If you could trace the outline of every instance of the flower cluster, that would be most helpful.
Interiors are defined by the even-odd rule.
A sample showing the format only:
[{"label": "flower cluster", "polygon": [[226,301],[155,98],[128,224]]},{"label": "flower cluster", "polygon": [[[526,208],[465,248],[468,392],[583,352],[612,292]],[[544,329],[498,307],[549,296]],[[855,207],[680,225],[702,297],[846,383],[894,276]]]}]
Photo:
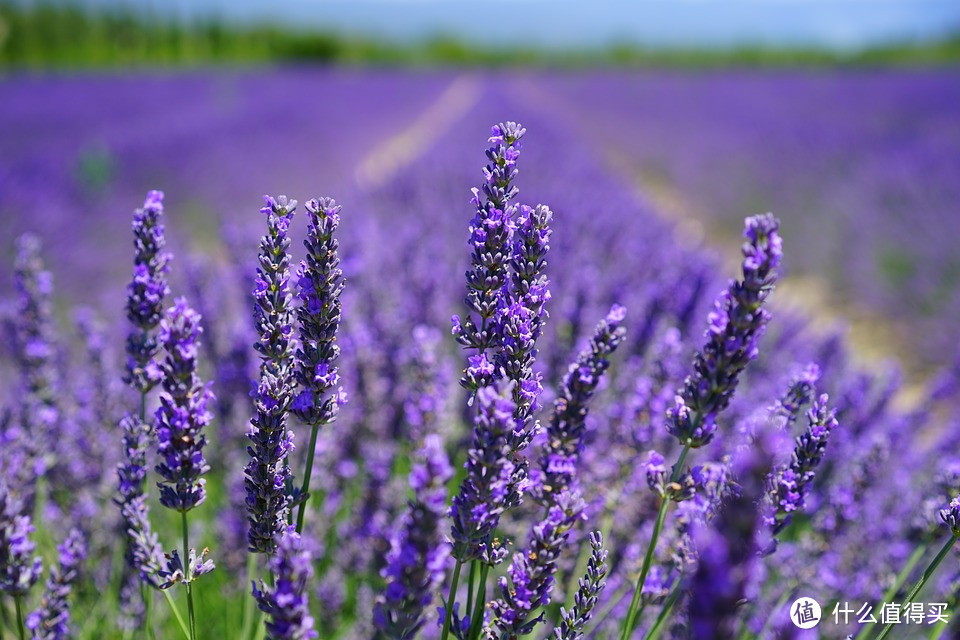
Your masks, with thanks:
[{"label": "flower cluster", "polygon": [[163,478],[159,483],[161,504],[176,511],[186,512],[201,504],[205,498],[205,480],[201,477],[210,469],[202,454],[207,439],[203,432],[211,420],[209,405],[213,400],[213,394],[208,385],[204,384],[197,375],[197,359],[202,331],[199,314],[189,307],[184,298],[178,298],[161,321],[159,339],[167,354],[163,364],[163,392],[155,415],[159,462],[155,469]]},{"label": "flower cluster", "polygon": [[947,508],[940,511],[940,516],[943,521],[950,529],[954,537],[960,537],[960,495],[951,500]]},{"label": "flower cluster", "polygon": [[310,552],[304,548],[300,535],[291,528],[278,540],[276,552],[270,559],[269,565],[274,577],[274,586],[269,586],[262,582],[253,586],[253,596],[257,600],[259,607],[267,616],[266,628],[268,640],[307,640],[318,637],[314,627],[314,621],[309,612],[307,593],[308,583],[313,575],[312,557]]},{"label": "flower cluster", "polygon": [[562,383],[547,432],[545,451],[537,481],[539,497],[547,502],[551,500],[550,496],[559,494],[575,486],[577,458],[582,451],[589,403],[610,363],[609,357],[614,353],[625,337],[626,331],[622,324],[625,318],[625,309],[619,305],[614,305],[608,314],[597,326],[589,343],[570,367]]},{"label": "flower cluster", "polygon": [[564,492],[556,497],[555,502],[548,510],[545,518],[533,528],[531,539],[527,550],[515,554],[505,576],[499,579],[500,597],[491,603],[492,618],[482,632],[486,640],[516,640],[529,633],[542,620],[543,614],[531,619],[530,615],[540,607],[548,604],[558,563],[568,532],[582,516],[584,505],[578,493]]},{"label": "flower cluster", "polygon": [[[338,250],[338,242],[333,236],[339,225],[341,207],[331,198],[322,198],[308,201],[305,206],[309,218],[308,235],[304,242],[308,254],[298,270],[297,295],[301,302],[297,312],[299,323],[300,341],[296,357],[297,364],[296,379],[301,392],[292,401],[291,410],[308,425],[328,424],[334,420],[339,406],[345,402],[345,394],[338,387],[341,377],[335,364],[340,351],[336,338],[341,316],[340,295],[344,285]],[[328,397],[327,392],[336,387],[337,391]]]},{"label": "flower cluster", "polygon": [[449,513],[453,521],[451,533],[454,557],[463,562],[479,558],[489,564],[499,564],[507,552],[492,538],[502,513],[519,502],[519,497],[510,491],[515,466],[511,458],[511,449],[508,438],[516,423],[510,383],[499,391],[495,385],[483,387],[476,393],[479,406],[474,433],[473,447],[467,451],[466,475],[461,484],[459,493],[454,499]]},{"label": "flower cluster", "polygon": [[[491,145],[486,152],[489,163],[484,169],[485,182],[482,187],[485,198],[481,199],[479,190],[474,189],[471,203],[476,207],[476,214],[470,224],[471,268],[466,274],[467,292],[465,303],[471,313],[462,320],[457,316],[452,316],[453,333],[460,344],[478,350],[477,360],[465,370],[461,385],[474,392],[492,381],[494,369],[484,353],[488,348],[499,349],[502,343],[502,329],[497,315],[508,307],[508,294],[505,290],[509,281],[508,267],[512,256],[511,240],[514,228],[512,200],[519,191],[512,183],[518,172],[516,165],[521,149],[520,141],[526,130],[516,123],[508,122],[493,127],[489,141]],[[530,239],[540,231],[531,230]]]},{"label": "flower cluster", "polygon": [[286,462],[293,445],[292,434],[287,428],[287,412],[293,389],[293,356],[296,346],[292,336],[294,320],[289,289],[290,240],[288,234],[296,203],[283,196],[274,199],[265,195],[266,205],[261,211],[267,216],[268,232],[261,238],[259,260],[254,293],[254,315],[260,338],[254,345],[261,355],[260,379],[254,397],[255,412],[248,435],[251,444],[248,448],[250,459],[246,467],[244,481],[248,522],[247,543],[251,551],[271,553],[286,527],[289,504],[287,485],[292,475]]},{"label": "flower cluster", "polygon": [[150,443],[151,427],[133,416],[128,415],[119,423],[123,433],[124,459],[117,467],[118,495],[115,500],[120,509],[128,539],[126,562],[147,584],[159,589],[161,582],[158,578],[163,566],[163,552],[156,534],[152,528],[148,515],[147,497],[144,493],[146,474],[146,458]]},{"label": "flower cluster", "polygon": [[823,458],[828,438],[837,425],[836,412],[827,407],[828,396],[823,393],[807,412],[808,429],[796,439],[796,443],[790,462],[784,467],[777,470],[771,479],[771,494],[775,512],[770,518],[774,534],[778,533],[789,524],[792,512],[803,509],[808,488],[815,475],[815,470]]},{"label": "flower cluster", "polygon": [[128,286],[126,304],[127,316],[134,327],[127,339],[127,382],[142,393],[148,391],[160,381],[162,373],[156,358],[159,348],[155,331],[163,316],[164,300],[169,293],[167,275],[169,270],[170,254],[164,251],[165,244],[164,227],[162,222],[164,193],[157,191],[149,191],[143,206],[135,211],[133,224],[134,244],[134,277]]},{"label": "flower cluster", "polygon": [[762,307],[777,278],[777,270],[782,259],[782,242],[778,232],[779,222],[770,214],[747,218],[744,236],[747,240],[743,245],[742,280],[732,282],[715,302],[706,333],[707,342],[694,359],[694,372],[686,378],[681,392],[668,412],[668,431],[684,445],[696,448],[709,443],[716,430],[715,416],[727,407],[738,383],[739,376],[748,363],[757,357],[759,340],[769,319],[769,312]]},{"label": "flower cluster", "polygon": [[83,534],[77,529],[72,529],[65,540],[58,548],[58,564],[52,568],[46,581],[45,590],[40,608],[28,617],[27,626],[33,633],[34,640],[63,640],[70,637],[68,622],[70,610],[69,598],[75,584],[79,577],[81,568],[87,553],[86,543]]},{"label": "flower cluster", "polygon": [[603,538],[601,533],[598,531],[590,533],[589,540],[591,547],[591,553],[585,574],[578,582],[578,589],[574,597],[574,605],[568,613],[562,606],[560,613],[560,620],[553,633],[553,640],[580,640],[584,635],[583,631],[586,624],[592,617],[593,611],[597,604],[599,596],[605,587],[605,579],[608,569],[606,562],[608,553],[603,546]]},{"label": "flower cluster", "polygon": [[[541,380],[533,373],[533,366],[537,353],[536,342],[542,333],[547,316],[545,304],[550,298],[547,278],[544,272],[551,231],[549,226],[553,213],[543,204],[532,208],[521,204],[516,224],[516,231],[510,260],[512,289],[508,306],[500,312],[501,349],[498,353],[497,364],[507,379],[515,381],[514,398],[518,418],[526,421],[539,407],[537,401],[542,390]],[[523,449],[527,441],[515,442],[514,449]]]},{"label": "flower cluster", "polygon": [[442,542],[441,527],[445,513],[446,492],[445,484],[453,475],[439,435],[431,434],[426,437],[417,462],[410,475],[410,483],[414,491],[414,497],[391,541],[382,575],[386,582],[386,587],[376,601],[373,618],[376,625],[387,637],[404,640],[414,637],[424,623],[423,612],[442,583],[448,563],[449,547]]}]

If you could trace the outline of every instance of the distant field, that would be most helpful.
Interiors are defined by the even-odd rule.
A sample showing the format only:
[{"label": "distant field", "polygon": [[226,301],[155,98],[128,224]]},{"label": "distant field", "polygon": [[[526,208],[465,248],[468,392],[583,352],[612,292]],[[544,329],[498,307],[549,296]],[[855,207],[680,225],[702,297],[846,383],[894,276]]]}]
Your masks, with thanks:
[{"label": "distant field", "polygon": [[[921,366],[949,361],[959,337],[950,320],[960,314],[960,264],[955,247],[960,228],[960,74],[955,71],[774,71],[529,73],[461,74],[451,71],[303,70],[157,72],[137,74],[12,76],[1,81],[0,119],[14,125],[0,141],[0,231],[7,247],[15,233],[31,226],[48,239],[71,272],[102,279],[105,265],[123,265],[128,209],[148,187],[167,189],[173,217],[189,216],[197,245],[217,241],[218,227],[253,207],[262,191],[322,189],[338,195],[371,193],[371,172],[392,172],[453,130],[483,129],[478,112],[535,123],[530,137],[567,136],[603,161],[617,181],[639,191],[660,213],[698,219],[707,231],[707,243],[721,246],[734,237],[743,215],[770,210],[781,216],[792,251],[786,267],[793,273],[820,277],[841,313],[852,304],[873,311],[893,325]],[[443,212],[460,206],[470,175],[444,188],[450,199],[439,204]],[[102,248],[117,260],[85,260],[86,245],[115,238]],[[393,139],[415,124],[417,138]],[[550,168],[539,163],[528,170],[549,174]],[[471,166],[467,158],[457,158],[456,166]]]}]

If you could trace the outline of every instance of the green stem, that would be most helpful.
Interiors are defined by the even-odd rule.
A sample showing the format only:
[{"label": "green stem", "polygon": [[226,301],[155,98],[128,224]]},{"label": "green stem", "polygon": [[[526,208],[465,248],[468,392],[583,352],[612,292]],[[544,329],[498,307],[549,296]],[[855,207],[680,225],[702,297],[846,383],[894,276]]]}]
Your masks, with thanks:
[{"label": "green stem", "polygon": [[165,597],[186,640],[190,640],[190,634],[187,626],[175,602],[169,592],[169,589],[165,589],[160,591]]},{"label": "green stem", "polygon": [[20,640],[26,640],[26,632],[24,622],[22,607],[22,595],[14,595],[18,631],[19,633]]},{"label": "green stem", "polygon": [[141,581],[141,594],[145,604],[145,617],[144,622],[148,635],[151,640],[156,640],[155,631],[153,627],[153,600],[152,593]]},{"label": "green stem", "polygon": [[309,497],[309,488],[314,460],[316,445],[320,424],[313,424],[311,430],[311,436],[308,450],[303,484],[301,490],[302,500],[298,509],[296,528],[298,534],[302,532],[306,507]]},{"label": "green stem", "polygon": [[447,640],[449,634],[452,615],[454,602],[462,565],[461,561],[457,559],[451,581],[450,589],[445,606],[445,614],[443,627],[441,635],[441,640]]},{"label": "green stem", "polygon": [[[883,595],[882,603],[892,602],[910,575],[917,564],[926,553],[931,543],[927,542],[917,546],[896,578],[894,582]],[[865,640],[875,623],[867,622],[860,629],[854,640]]]},{"label": "green stem", "polygon": [[928,640],[939,640],[943,634],[947,629],[949,623],[941,620],[932,628],[931,632],[928,637]]},{"label": "green stem", "polygon": [[[628,640],[636,626],[642,594],[642,588],[652,563],[653,558],[658,540],[670,502],[669,493],[662,498],[653,531],[634,590],[633,597],[621,630],[621,640]],[[683,447],[678,460],[673,468],[670,479],[670,483],[676,482],[681,472],[682,466],[692,446],[688,443]]]},{"label": "green stem", "polygon": [[[252,604],[252,596],[248,595],[242,599],[242,628],[240,638],[246,640],[250,637],[254,620],[254,614],[255,608]],[[257,554],[250,552],[247,557],[247,567],[246,565],[247,577],[246,584],[249,585],[255,581],[257,570]]]},{"label": "green stem", "polygon": [[646,635],[644,640],[654,640],[659,637],[663,622],[667,619],[680,595],[682,590],[679,581],[676,585],[661,609],[660,613],[653,625]]},{"label": "green stem", "polygon": [[196,629],[194,607],[192,591],[192,580],[191,569],[189,561],[189,541],[187,515],[187,511],[182,511],[183,558],[184,576],[188,606],[188,615],[190,636],[190,640],[196,640]]},{"label": "green stem", "polygon": [[467,598],[466,614],[472,619],[474,590],[476,581],[476,573],[478,562],[479,561],[475,560],[471,562],[470,571],[468,579]]},{"label": "green stem", "polygon": [[478,588],[477,589],[477,596],[475,604],[475,608],[472,614],[469,633],[469,640],[476,640],[480,635],[486,601],[486,586],[487,578],[490,566],[484,563],[481,568]]},{"label": "green stem", "polygon": [[[932,577],[939,565],[959,538],[956,534],[952,534],[938,553],[925,570],[908,594],[901,606],[903,608],[910,604],[919,593],[929,579]],[[876,640],[883,640],[890,632],[894,623],[887,623],[881,631]]]}]

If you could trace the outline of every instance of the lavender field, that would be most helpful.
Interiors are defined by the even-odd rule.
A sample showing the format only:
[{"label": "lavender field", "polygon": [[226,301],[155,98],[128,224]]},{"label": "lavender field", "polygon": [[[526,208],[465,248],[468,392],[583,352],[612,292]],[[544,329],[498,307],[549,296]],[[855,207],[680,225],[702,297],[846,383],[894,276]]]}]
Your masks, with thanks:
[{"label": "lavender field", "polygon": [[[960,78],[954,71],[493,72],[289,69],[0,78],[0,223],[4,390],[0,412],[0,638],[557,638],[950,638],[960,595],[960,384],[956,239],[960,236]],[[793,606],[813,599],[823,610],[815,629],[799,629]]]}]

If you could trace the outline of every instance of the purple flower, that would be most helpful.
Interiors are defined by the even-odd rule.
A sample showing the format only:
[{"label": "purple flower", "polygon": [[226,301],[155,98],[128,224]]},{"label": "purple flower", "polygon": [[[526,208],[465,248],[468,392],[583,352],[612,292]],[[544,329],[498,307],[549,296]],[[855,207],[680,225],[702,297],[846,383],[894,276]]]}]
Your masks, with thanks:
[{"label": "purple flower", "polygon": [[507,509],[519,503],[520,496],[510,489],[515,470],[508,438],[513,431],[515,420],[510,384],[499,392],[495,386],[482,387],[476,394],[479,406],[472,446],[467,452],[466,473],[451,507],[453,556],[464,563],[479,558],[489,564],[498,564],[503,558],[506,551],[495,546],[493,535],[499,523],[500,515]]},{"label": "purple flower", "polygon": [[546,449],[541,465],[539,496],[546,504],[550,504],[553,497],[575,486],[575,463],[582,450],[589,404],[604,373],[610,366],[609,358],[623,341],[627,331],[620,325],[625,316],[622,306],[615,305],[608,316],[599,323],[590,342],[570,367],[562,383],[547,432]]},{"label": "purple flower", "polygon": [[69,622],[70,605],[69,598],[74,585],[79,577],[81,567],[86,557],[86,543],[82,534],[78,529],[72,529],[63,543],[58,547],[59,561],[51,570],[46,582],[43,598],[40,608],[29,615],[27,619],[27,627],[32,631],[34,640],[65,640],[70,637]]},{"label": "purple flower", "polygon": [[338,389],[334,389],[339,382],[339,374],[335,364],[340,352],[336,339],[341,317],[340,295],[344,286],[338,251],[338,241],[333,237],[339,225],[341,208],[332,198],[323,198],[308,201],[305,206],[309,220],[308,235],[304,242],[308,254],[298,270],[297,295],[302,302],[296,313],[299,320],[300,342],[296,357],[297,365],[295,375],[301,394],[309,392],[309,397],[300,397],[291,408],[301,420],[310,425],[316,426],[330,423],[335,420],[340,402]]},{"label": "purple flower", "polygon": [[796,439],[796,444],[790,462],[784,467],[777,470],[771,479],[772,487],[771,491],[774,513],[768,517],[776,535],[789,524],[792,512],[803,509],[808,488],[823,457],[829,435],[838,424],[835,416],[836,412],[827,407],[828,395],[822,394],[807,413],[808,429]]},{"label": "purple flower", "polygon": [[960,537],[960,496],[953,498],[946,509],[941,510],[940,516],[944,523],[948,525],[954,537]]},{"label": "purple flower", "polygon": [[[508,266],[513,256],[512,240],[514,228],[513,218],[514,208],[510,203],[519,190],[511,184],[517,174],[516,163],[520,147],[519,140],[525,132],[518,124],[510,122],[493,127],[494,134],[488,140],[493,144],[486,152],[489,163],[484,169],[483,199],[475,188],[471,202],[477,209],[470,226],[471,265],[466,274],[467,292],[465,303],[470,312],[462,319],[455,315],[452,322],[454,335],[461,345],[477,350],[482,355],[488,349],[500,349],[503,343],[503,327],[499,316],[510,306],[510,296],[507,288],[510,277]],[[488,378],[471,377],[467,369],[460,384],[473,392],[491,382]],[[533,241],[533,236],[540,231],[533,228],[536,222],[530,218],[528,236]],[[524,330],[516,326],[513,330],[515,340]],[[529,250],[545,252],[545,244],[539,249],[535,243]],[[535,263],[534,267],[538,270],[542,267],[542,263]],[[523,254],[518,254],[515,259],[523,261]],[[521,241],[525,253],[527,241]],[[540,277],[538,272],[532,274],[536,280]],[[511,321],[522,323],[517,317]],[[543,224],[549,221],[548,215]]]},{"label": "purple flower", "polygon": [[277,542],[276,553],[270,558],[269,565],[274,577],[274,586],[269,586],[261,581],[258,587],[255,583],[252,592],[260,608],[268,617],[266,624],[267,635],[270,640],[307,640],[318,637],[314,627],[314,621],[310,614],[307,593],[307,586],[313,574],[312,560],[310,552],[304,548],[300,536],[291,527]]},{"label": "purple flower", "polygon": [[[246,537],[249,551],[271,553],[286,528],[289,500],[287,485],[292,475],[286,462],[293,445],[292,434],[287,427],[287,407],[305,410],[311,407],[302,403],[312,400],[312,394],[306,390],[302,392],[303,398],[290,404],[295,382],[293,366],[296,344],[290,334],[294,318],[289,287],[290,241],[287,231],[297,203],[281,195],[276,199],[264,195],[266,205],[261,211],[267,215],[267,232],[261,239],[255,297],[254,315],[259,334],[255,347],[261,355],[260,378],[254,398],[255,411],[247,437],[251,443],[247,450],[250,457],[244,473],[245,500],[249,526]],[[325,362],[317,367],[328,367]]]},{"label": "purple flower", "polygon": [[413,638],[424,623],[423,613],[442,583],[449,556],[449,547],[442,541],[441,526],[444,517],[446,497],[445,484],[453,475],[439,436],[432,433],[426,437],[417,462],[410,473],[410,484],[414,491],[414,496],[398,528],[392,537],[384,568],[381,573],[386,582],[385,590],[377,597],[373,620],[378,628],[389,637],[402,639]]},{"label": "purple flower", "polygon": [[209,386],[204,384],[197,375],[197,358],[202,330],[199,315],[188,306],[185,298],[178,298],[161,323],[159,339],[167,353],[164,363],[163,393],[160,397],[160,404],[155,414],[159,461],[155,469],[163,478],[159,483],[161,504],[177,511],[186,512],[201,504],[205,498],[205,480],[201,477],[210,469],[202,454],[207,440],[203,432],[211,420],[210,404],[214,398]]},{"label": "purple flower", "polygon": [[162,219],[163,211],[163,192],[152,191],[147,194],[143,207],[135,211],[133,223],[134,245],[134,271],[132,281],[127,287],[126,314],[133,327],[127,338],[127,368],[126,381],[143,394],[148,391],[160,381],[155,361],[159,346],[156,339],[155,330],[162,318],[165,298],[169,293],[167,277],[171,255],[164,251],[165,241]]},{"label": "purple flower", "polygon": [[119,424],[123,432],[124,458],[117,468],[118,486],[118,495],[115,500],[120,509],[124,522],[127,539],[126,561],[131,568],[135,570],[142,580],[158,589],[161,583],[157,578],[163,566],[163,552],[156,534],[152,529],[148,515],[147,497],[144,493],[144,484],[146,476],[146,457],[150,442],[151,427],[128,414]]},{"label": "purple flower", "polygon": [[713,437],[716,428],[715,417],[727,407],[736,388],[740,374],[747,364],[757,356],[757,344],[765,329],[770,314],[762,306],[773,287],[782,255],[782,244],[778,234],[779,222],[770,214],[747,218],[744,236],[747,240],[743,246],[743,279],[732,282],[716,301],[708,319],[707,342],[694,359],[694,372],[687,377],[673,409],[668,412],[668,431],[683,444],[696,448],[707,444]]},{"label": "purple flower", "polygon": [[36,546],[30,538],[34,530],[29,515],[22,515],[23,508],[21,500],[13,494],[4,480],[0,479],[0,591],[13,596],[24,596],[41,576],[42,564],[40,557],[31,557]]},{"label": "purple flower", "polygon": [[559,557],[569,531],[581,517],[584,505],[578,494],[565,492],[558,495],[542,521],[534,526],[528,548],[515,554],[505,576],[499,579],[500,596],[489,605],[493,616],[485,630],[485,637],[494,637],[506,640],[515,640],[531,632],[544,615],[530,618],[534,611],[549,604]]},{"label": "purple flower", "polygon": [[590,534],[589,540],[592,550],[584,577],[579,578],[578,589],[574,597],[574,605],[568,613],[562,606],[560,612],[560,620],[553,632],[553,640],[579,640],[584,637],[583,630],[586,624],[592,617],[592,613],[598,602],[599,596],[605,587],[605,579],[608,569],[606,564],[607,552],[603,547],[603,538],[601,533],[597,531]]}]

